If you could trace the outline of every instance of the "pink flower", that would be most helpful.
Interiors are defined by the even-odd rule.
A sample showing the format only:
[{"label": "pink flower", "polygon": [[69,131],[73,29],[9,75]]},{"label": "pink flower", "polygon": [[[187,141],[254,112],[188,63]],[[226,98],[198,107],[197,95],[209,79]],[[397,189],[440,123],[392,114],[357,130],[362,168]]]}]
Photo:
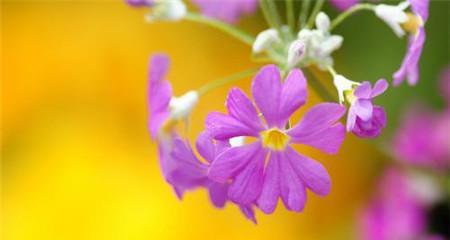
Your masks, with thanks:
[{"label": "pink flower", "polygon": [[419,79],[419,62],[422,52],[425,41],[426,36],[424,26],[428,18],[428,10],[429,0],[408,0],[411,5],[414,16],[409,17],[407,24],[412,29],[407,29],[413,33],[409,37],[409,42],[407,52],[404,58],[400,69],[395,72],[393,76],[393,84],[396,86],[402,83],[406,78],[410,86],[411,85],[416,85]]},{"label": "pink flower", "polygon": [[[194,153],[188,141],[183,139],[178,136],[174,135],[170,138],[170,142],[159,144],[159,157],[163,174],[166,180],[174,189],[178,197],[181,199],[185,191],[191,190],[200,187],[204,187],[208,190],[211,202],[218,208],[223,208],[228,198],[227,194],[230,183],[220,183],[210,180],[207,176],[207,171],[209,166],[213,161],[217,155],[230,148],[228,141],[215,141],[206,133],[201,133],[196,142],[197,150],[206,163],[199,160]],[[251,204],[238,205],[246,217],[256,223],[253,209]]]},{"label": "pink flower", "polygon": [[384,128],[386,124],[386,115],[382,107],[378,106],[373,106],[372,99],[381,94],[387,89],[388,83],[383,79],[376,81],[373,90],[369,82],[364,82],[355,89],[353,99],[350,99],[351,104],[348,115],[347,122],[347,131],[351,132],[360,137],[377,137],[381,132],[382,128]]},{"label": "pink flower", "polygon": [[372,200],[360,219],[360,239],[369,240],[387,240],[410,239],[424,239],[426,228],[426,211],[425,207],[416,197],[412,190],[408,177],[397,170],[392,168],[387,170],[380,180],[378,191],[378,195]]},{"label": "pink flower", "polygon": [[344,11],[348,9],[353,6],[359,2],[359,0],[330,0],[330,3],[337,9],[341,11]]},{"label": "pink flower", "polygon": [[285,127],[290,117],[306,101],[306,80],[299,69],[292,70],[282,84],[279,70],[274,64],[262,68],[252,82],[252,94],[258,108],[265,120],[259,117],[258,113],[251,100],[237,87],[230,90],[226,103],[228,114],[215,112],[208,115],[206,122],[207,131],[217,140],[225,140],[233,137],[242,136],[254,138],[254,142],[238,147],[233,147],[218,155],[209,169],[209,177],[213,180],[220,182],[232,181],[227,195],[234,202],[245,205],[256,202],[259,208],[266,213],[272,213],[275,209],[280,196],[288,210],[301,211],[304,207],[306,200],[306,188],[321,196],[327,195],[330,191],[331,181],[327,172],[321,164],[296,152],[292,147],[292,143],[309,145],[330,154],[337,153],[345,135],[345,130],[342,124],[337,122],[345,112],[345,108],[339,104],[325,103],[317,105],[305,114],[302,121],[290,128]]},{"label": "pink flower", "polygon": [[193,0],[194,3],[199,6],[200,10],[204,15],[222,20],[229,23],[236,23],[243,14],[249,14],[255,12],[258,6],[258,0]]}]

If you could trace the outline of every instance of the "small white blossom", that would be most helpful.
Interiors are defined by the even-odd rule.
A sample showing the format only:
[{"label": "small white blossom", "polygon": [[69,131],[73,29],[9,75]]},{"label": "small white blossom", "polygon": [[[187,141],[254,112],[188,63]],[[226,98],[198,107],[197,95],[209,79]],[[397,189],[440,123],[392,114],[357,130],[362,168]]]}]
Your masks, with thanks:
[{"label": "small white blossom", "polygon": [[330,23],[329,17],[325,13],[321,12],[316,17],[316,29],[302,29],[298,34],[298,40],[302,41],[305,48],[303,57],[305,64],[312,63],[316,64],[319,68],[324,69],[333,65],[333,60],[331,56],[333,52],[341,47],[344,40],[342,36],[336,35],[331,35],[329,31]]},{"label": "small white blossom", "polygon": [[176,21],[181,19],[186,15],[187,11],[186,5],[184,4],[182,0],[157,0],[152,8],[152,9],[151,13],[146,16],[146,20],[150,22],[162,20],[165,21]]},{"label": "small white blossom", "polygon": [[408,21],[408,16],[405,11],[409,6],[409,2],[405,1],[406,2],[402,2],[398,5],[390,5],[380,4],[375,7],[375,12],[376,16],[382,20],[388,25],[389,25],[394,32],[398,37],[401,37],[405,35],[405,32],[401,25],[406,22]]},{"label": "small white blossom", "polygon": [[197,104],[199,97],[198,93],[195,91],[191,91],[187,92],[183,95],[179,97],[172,97],[169,104],[170,112],[170,117],[173,119],[186,119],[189,115],[195,105]]},{"label": "small white blossom", "polygon": [[256,38],[253,44],[252,49],[253,53],[257,54],[262,52],[271,48],[272,45],[281,42],[281,39],[276,29],[268,29],[259,33]]},{"label": "small white blossom", "polygon": [[305,46],[303,41],[301,40],[296,40],[291,43],[288,51],[287,64],[289,68],[291,68],[298,64],[302,58],[304,54],[305,50]]},{"label": "small white blossom", "polygon": [[344,95],[345,91],[353,90],[354,87],[360,84],[357,82],[352,81],[339,74],[337,74],[333,76],[333,82],[338,92],[339,99],[339,103],[342,104],[344,103],[345,99],[344,100]]}]

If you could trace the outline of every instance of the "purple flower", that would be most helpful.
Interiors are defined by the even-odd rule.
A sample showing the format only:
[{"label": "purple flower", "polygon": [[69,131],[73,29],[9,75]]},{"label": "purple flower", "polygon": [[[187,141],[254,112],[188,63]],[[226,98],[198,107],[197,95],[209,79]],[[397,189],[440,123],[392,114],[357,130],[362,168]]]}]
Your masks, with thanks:
[{"label": "purple flower", "polygon": [[[168,71],[169,65],[169,59],[166,55],[160,54],[156,54],[151,57],[149,65],[148,99],[148,103],[149,117],[148,126],[152,139],[156,138],[160,129],[169,117],[170,113],[169,104],[172,97],[172,89],[170,83],[165,78]],[[166,123],[167,126],[172,124],[170,123]]]},{"label": "purple flower", "polygon": [[416,107],[408,112],[401,123],[401,127],[396,134],[394,141],[394,151],[397,157],[403,161],[414,165],[433,168],[437,170],[442,170],[444,171],[450,169],[450,141],[448,133],[450,132],[450,110],[443,113],[434,113],[422,108],[418,108]]},{"label": "purple flower", "polygon": [[380,79],[374,84],[373,90],[369,82],[364,82],[355,89],[353,96],[348,97],[351,104],[348,115],[347,122],[347,131],[352,132],[357,136],[370,138],[377,137],[381,132],[382,128],[384,128],[386,124],[386,115],[382,107],[378,106],[373,106],[372,99],[381,94],[387,89],[388,85],[385,79]]},{"label": "purple flower", "polygon": [[380,182],[378,195],[373,199],[368,207],[361,216],[360,222],[361,224],[360,229],[361,239],[368,240],[386,240],[409,239],[424,239],[426,228],[426,209],[422,202],[418,199],[411,186],[408,177],[399,171],[393,168],[387,170],[383,176]]},{"label": "purple flower", "polygon": [[[197,151],[206,161],[206,163],[201,162],[194,154],[188,141],[184,140],[175,134],[169,139],[170,141],[163,144],[159,143],[159,154],[162,171],[165,179],[174,189],[178,197],[181,199],[185,191],[200,187],[204,187],[208,189],[211,202],[218,208],[223,208],[228,198],[227,194],[230,183],[220,183],[210,180],[207,176],[207,169],[217,155],[230,148],[228,141],[215,141],[206,133],[201,133],[196,142]],[[254,212],[250,203],[246,205],[239,205],[240,209],[246,217],[256,223]]]},{"label": "purple flower", "polygon": [[266,213],[272,213],[275,209],[280,196],[288,210],[301,211],[304,207],[306,200],[306,187],[322,197],[330,192],[330,178],[324,167],[318,162],[296,152],[292,147],[293,143],[309,145],[330,154],[337,153],[345,135],[345,130],[342,124],[337,122],[345,112],[345,108],[339,104],[327,103],[316,105],[305,114],[302,121],[291,128],[285,129],[290,117],[306,101],[306,80],[299,69],[292,70],[282,84],[279,70],[274,64],[262,68],[253,81],[251,90],[255,103],[265,120],[261,119],[251,100],[238,87],[230,90],[226,103],[228,114],[224,114],[216,112],[209,114],[206,120],[207,129],[215,139],[223,140],[239,136],[253,137],[256,141],[239,147],[233,147],[218,155],[209,170],[209,178],[219,182],[232,182],[229,188],[228,195],[231,200],[240,204],[248,204],[256,202],[259,208]]},{"label": "purple flower", "polygon": [[219,19],[225,21],[229,23],[236,23],[243,14],[248,14],[256,11],[258,4],[258,0],[193,0],[194,3],[198,5],[202,13],[207,16]]},{"label": "purple flower", "polygon": [[131,6],[136,7],[149,7],[154,5],[155,1],[153,0],[126,0],[126,3]]},{"label": "purple flower", "polygon": [[412,33],[409,37],[408,49],[405,57],[404,58],[400,69],[395,72],[393,76],[394,81],[393,82],[394,86],[401,84],[406,78],[410,86],[417,84],[419,77],[419,62],[422,52],[425,41],[426,36],[424,26],[428,18],[428,10],[429,0],[409,0],[414,15],[408,15],[408,19],[407,22],[403,23],[403,28],[408,31]]},{"label": "purple flower", "polygon": [[359,2],[359,0],[330,0],[330,2],[334,7],[340,11],[344,11],[348,9],[353,6]]}]

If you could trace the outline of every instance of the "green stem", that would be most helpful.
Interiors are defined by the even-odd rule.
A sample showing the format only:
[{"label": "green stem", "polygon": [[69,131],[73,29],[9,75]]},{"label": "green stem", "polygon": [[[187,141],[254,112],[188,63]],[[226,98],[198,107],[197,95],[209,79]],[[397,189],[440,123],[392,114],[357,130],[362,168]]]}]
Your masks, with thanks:
[{"label": "green stem", "polygon": [[252,75],[258,71],[259,67],[257,68],[253,68],[240,72],[231,75],[226,77],[215,80],[207,84],[206,84],[201,87],[197,89],[198,94],[201,96],[212,90],[216,89],[230,83],[240,80],[244,78]]},{"label": "green stem", "polygon": [[336,98],[336,97],[329,93],[329,92],[327,89],[321,82],[318,75],[314,70],[307,69],[311,76],[312,75],[315,79],[312,81],[308,81],[308,83],[314,90],[318,95],[321,98],[325,101],[330,102],[338,102]]},{"label": "green stem", "polygon": [[234,27],[234,26],[215,19],[203,16],[195,13],[190,12],[189,11],[184,18],[186,20],[198,23],[204,24],[222,31],[237,39],[238,40],[251,46],[252,45],[254,41],[254,37],[238,28]]},{"label": "green stem", "polygon": [[320,11],[321,10],[323,5],[325,1],[323,0],[316,0],[316,3],[310,16],[308,20],[307,26],[310,28],[311,28],[315,25],[314,24],[316,16]]},{"label": "green stem", "polygon": [[330,28],[329,30],[331,31],[333,29],[337,26],[348,17],[357,12],[361,10],[374,10],[375,6],[375,5],[367,3],[361,3],[363,4],[358,4],[352,7],[346,11],[337,16],[331,23]]},{"label": "green stem", "polygon": [[302,29],[306,24],[307,17],[310,6],[311,1],[309,0],[303,0],[302,4],[301,13],[300,13],[298,25],[301,26]]},{"label": "green stem", "polygon": [[291,33],[294,33],[296,28],[295,23],[296,25],[295,20],[294,4],[294,0],[287,0],[286,3],[286,9],[287,21],[290,28]]},{"label": "green stem", "polygon": [[282,23],[280,18],[278,10],[276,5],[275,0],[265,0],[267,3],[268,9],[270,13],[270,14],[274,20],[275,25],[276,23],[276,28],[280,30],[281,28]]},{"label": "green stem", "polygon": [[266,1],[267,0],[259,0],[259,4],[260,6],[265,19],[270,28],[279,30],[279,26],[273,17],[271,13],[270,7],[269,6]]}]

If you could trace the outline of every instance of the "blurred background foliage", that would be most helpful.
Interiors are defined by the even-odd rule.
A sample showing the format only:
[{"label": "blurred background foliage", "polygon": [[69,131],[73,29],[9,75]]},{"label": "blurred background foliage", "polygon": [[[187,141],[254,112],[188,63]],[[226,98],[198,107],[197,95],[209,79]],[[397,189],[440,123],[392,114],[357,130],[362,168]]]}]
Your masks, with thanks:
[{"label": "blurred background foliage", "polygon": [[[119,1],[94,1],[2,1],[2,239],[275,239],[352,239],[355,235],[356,217],[368,198],[383,165],[393,160],[374,148],[374,141],[356,139],[349,135],[340,153],[331,157],[306,148],[301,150],[321,161],[329,171],[333,181],[332,192],[327,198],[320,198],[311,194],[304,212],[300,214],[288,212],[281,207],[270,217],[257,213],[259,224],[255,226],[243,218],[236,207],[228,206],[223,210],[213,209],[204,190],[188,193],[181,203],[160,175],[155,146],[150,140],[146,128],[146,80],[148,57],[154,52],[167,52],[173,60],[169,77],[177,94],[202,85],[209,81],[255,66],[250,60],[250,48],[211,28],[185,22],[148,24],[142,19],[147,9],[135,10]],[[397,39],[390,29],[370,13],[362,12],[342,23],[335,31],[345,36],[344,46],[335,54],[336,70],[354,80],[375,80],[385,76],[390,82],[392,73],[399,67],[406,49],[406,41]],[[388,130],[377,143],[385,149],[389,148],[389,141],[403,110],[414,102],[422,102],[438,109],[444,105],[437,91],[439,74],[449,64],[449,1],[432,1],[427,29],[427,40],[421,62],[421,79],[418,86],[392,88],[377,101],[387,109],[389,118]],[[192,139],[201,131],[206,114],[211,110],[222,110],[227,88],[223,88],[205,96],[193,113],[190,135]],[[240,24],[250,32],[256,33],[266,27],[259,12],[253,17],[244,19]],[[299,115],[320,99],[310,90],[308,104],[299,111]],[[237,84],[248,91],[250,78]],[[327,6],[325,10],[335,17],[336,11]]]}]

